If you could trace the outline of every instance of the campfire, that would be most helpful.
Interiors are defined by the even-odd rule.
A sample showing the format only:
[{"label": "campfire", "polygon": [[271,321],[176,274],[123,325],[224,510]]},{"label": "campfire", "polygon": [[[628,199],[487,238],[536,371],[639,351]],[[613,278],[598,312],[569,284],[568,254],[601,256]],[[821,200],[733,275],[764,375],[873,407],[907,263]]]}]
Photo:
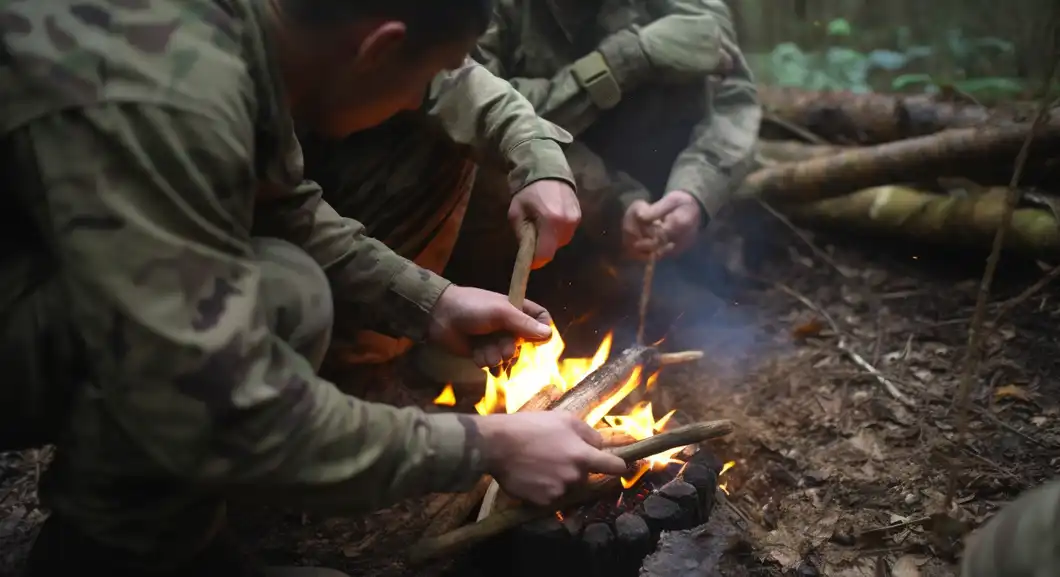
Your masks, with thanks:
[{"label": "campfire", "polygon": [[[575,574],[636,574],[644,556],[653,550],[661,531],[691,528],[707,520],[717,487],[718,470],[711,467],[709,454],[697,451],[700,442],[729,433],[733,427],[725,420],[671,428],[675,410],[656,418],[651,402],[636,402],[624,413],[615,409],[635,391],[652,389],[661,367],[702,358],[699,352],[662,353],[655,346],[635,346],[612,355],[612,334],[606,335],[591,358],[563,358],[565,343],[553,325],[553,338],[545,344],[524,344],[516,361],[498,376],[486,371],[486,388],[475,409],[482,414],[565,409],[600,431],[606,447],[631,465],[628,473],[620,478],[594,474],[588,484],[547,509],[527,507],[504,495],[492,478],[485,477],[472,492],[456,496],[439,496],[432,508],[438,511],[423,539],[411,552],[412,561],[438,559],[494,538],[507,539],[506,553],[500,556],[521,567],[513,574],[526,574],[542,554],[538,543],[544,538],[558,553],[575,553],[582,562],[570,564]],[[434,403],[451,407],[457,401],[451,385],[447,385]],[[465,519],[478,507],[477,522],[464,526]],[[529,558],[517,552],[531,551]]]},{"label": "campfire", "polygon": [[[566,344],[553,324],[551,340],[540,345],[526,344],[522,346],[517,360],[510,368],[496,376],[484,368],[486,383],[483,397],[474,407],[479,414],[512,413],[522,410],[541,410],[536,407],[525,407],[534,396],[553,402],[607,362],[610,356],[614,333],[607,333],[591,358],[562,358]],[[610,412],[641,384],[644,367],[637,365],[615,393],[602,400],[585,417],[586,422],[601,431],[607,446],[617,446],[644,439],[660,432],[674,413],[674,409],[656,421],[650,401],[638,403],[627,414],[611,415]],[[631,488],[642,475],[653,468],[667,466],[685,447],[676,447],[645,459],[633,477],[621,480],[624,489]],[[457,402],[453,388],[450,383],[434,401],[437,405],[452,406]],[[644,382],[645,390],[651,390],[657,378],[659,371],[654,371]]]}]

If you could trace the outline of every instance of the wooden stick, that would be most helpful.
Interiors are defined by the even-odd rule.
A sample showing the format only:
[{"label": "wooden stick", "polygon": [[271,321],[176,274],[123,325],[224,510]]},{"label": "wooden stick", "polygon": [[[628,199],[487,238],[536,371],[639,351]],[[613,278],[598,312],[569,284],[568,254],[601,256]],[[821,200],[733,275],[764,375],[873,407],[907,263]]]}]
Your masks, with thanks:
[{"label": "wooden stick", "polygon": [[667,366],[692,362],[702,359],[704,356],[704,351],[680,351],[682,352],[664,353],[660,354],[660,366]]},{"label": "wooden stick", "polygon": [[537,246],[538,235],[535,224],[531,221],[523,221],[519,231],[519,246],[509,288],[509,300],[517,309],[521,309],[524,302],[530,273]]},{"label": "wooden stick", "polygon": [[[410,550],[409,559],[411,563],[420,563],[441,557],[447,557],[521,524],[600,497],[620,486],[620,480],[614,476],[593,475],[588,485],[572,492],[549,507],[517,508],[497,512],[480,521],[438,536],[423,539]],[[734,427],[729,420],[696,423],[659,434],[626,446],[610,449],[613,454],[622,458],[628,463],[635,463],[658,453],[677,447],[694,444],[731,433]]]}]

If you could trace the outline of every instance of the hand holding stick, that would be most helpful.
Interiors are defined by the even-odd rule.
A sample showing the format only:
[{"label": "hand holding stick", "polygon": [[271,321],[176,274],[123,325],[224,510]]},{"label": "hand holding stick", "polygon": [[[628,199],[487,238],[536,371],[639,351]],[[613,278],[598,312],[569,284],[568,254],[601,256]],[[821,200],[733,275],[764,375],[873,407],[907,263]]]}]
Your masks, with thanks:
[{"label": "hand holding stick", "polygon": [[[618,477],[602,475],[592,475],[589,485],[573,491],[550,507],[519,507],[496,512],[477,522],[440,535],[423,539],[411,549],[409,559],[413,563],[420,563],[434,559],[449,556],[526,522],[552,514],[557,511],[591,501],[604,495],[620,486]],[[734,429],[730,420],[696,423],[664,432],[634,443],[608,450],[632,464],[670,449],[695,444],[731,433]]]}]

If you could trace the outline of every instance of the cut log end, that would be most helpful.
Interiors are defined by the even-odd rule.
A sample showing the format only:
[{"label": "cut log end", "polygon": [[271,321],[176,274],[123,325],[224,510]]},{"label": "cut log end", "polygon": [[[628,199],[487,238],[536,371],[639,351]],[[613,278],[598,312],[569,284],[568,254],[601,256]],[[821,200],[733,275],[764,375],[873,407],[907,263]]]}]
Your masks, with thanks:
[{"label": "cut log end", "polygon": [[659,360],[661,366],[667,366],[692,362],[702,359],[705,355],[703,351],[680,351],[682,352],[664,353],[661,354]]}]

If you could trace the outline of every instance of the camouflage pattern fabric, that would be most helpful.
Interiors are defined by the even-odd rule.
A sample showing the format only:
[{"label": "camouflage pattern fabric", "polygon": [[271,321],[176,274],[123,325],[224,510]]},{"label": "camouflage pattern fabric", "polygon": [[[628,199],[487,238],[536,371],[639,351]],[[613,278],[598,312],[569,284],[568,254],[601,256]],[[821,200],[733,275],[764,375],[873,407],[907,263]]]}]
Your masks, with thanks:
[{"label": "camouflage pattern fabric", "polygon": [[[357,311],[368,327],[397,336],[421,339],[431,307],[448,283],[367,237],[362,224],[340,216],[322,200],[320,187],[302,179],[301,155],[276,77],[262,1],[244,0],[11,0],[0,4],[0,147],[15,152],[2,189],[10,200],[9,221],[25,222],[31,233],[0,264],[5,286],[42,287],[28,261],[38,262],[53,279],[63,307],[42,312],[70,330],[83,351],[84,364],[57,451],[42,488],[42,498],[56,515],[95,541],[127,555],[130,565],[175,566],[208,544],[224,521],[223,500],[233,494],[338,513],[370,510],[411,495],[468,488],[482,473],[477,429],[466,417],[365,403],[345,395],[319,377],[305,354],[315,354],[325,340],[327,279],[335,307]],[[7,385],[51,387],[54,383],[27,383],[23,375],[8,374]],[[273,302],[276,286],[297,287],[299,292]],[[14,314],[22,301],[8,298],[3,315]],[[40,336],[28,330],[5,338],[33,340]],[[3,419],[23,417],[5,405]],[[21,348],[4,343],[4,353]]]},{"label": "camouflage pattern fabric", "polygon": [[1052,577],[1060,574],[1060,481],[1053,481],[1027,492],[1005,507],[969,538],[962,560],[961,577]]},{"label": "camouflage pattern fabric", "polygon": [[[449,261],[464,221],[478,162],[487,163],[495,170],[507,169],[506,178],[480,189],[478,194],[494,196],[507,205],[511,195],[544,178],[575,183],[561,146],[572,141],[568,133],[537,116],[529,102],[506,83],[469,58],[463,67],[438,75],[421,110],[402,113],[385,123],[337,142],[302,134],[307,177],[323,185],[324,199],[343,215],[366,223],[366,233],[425,269],[440,274]],[[344,362],[373,363],[386,362],[407,351],[414,343],[409,339],[396,339],[358,327],[354,316],[341,315],[333,353]],[[507,227],[502,211],[498,223]]]},{"label": "camouflage pattern fabric", "polygon": [[[668,191],[684,190],[697,198],[709,216],[714,216],[750,167],[761,115],[751,71],[738,50],[730,11],[722,0],[607,0],[585,3],[574,0],[500,0],[492,25],[480,41],[474,56],[495,74],[508,79],[532,103],[539,114],[565,128],[588,148],[570,160],[575,174],[599,172],[591,166],[600,160],[615,177],[614,189],[605,195],[620,204],[619,213],[637,198],[649,201]],[[653,72],[635,31],[672,14],[696,20],[722,31],[721,42],[733,58],[734,67],[724,78],[704,77],[701,82],[677,84]],[[580,59],[595,52],[601,55],[622,96],[616,106],[598,104],[573,71]],[[582,210],[587,225],[597,219],[591,213],[601,189],[577,182],[589,210]],[[689,51],[688,39],[676,38],[669,50]],[[598,225],[587,233],[603,237],[609,229]],[[667,50],[667,44],[655,41],[652,50]]]}]

